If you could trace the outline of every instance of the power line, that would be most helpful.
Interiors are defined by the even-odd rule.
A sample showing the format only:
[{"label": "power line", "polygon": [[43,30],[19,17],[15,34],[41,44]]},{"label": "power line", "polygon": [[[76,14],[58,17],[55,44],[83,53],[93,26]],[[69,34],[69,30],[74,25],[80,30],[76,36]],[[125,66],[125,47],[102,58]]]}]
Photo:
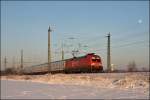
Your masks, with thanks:
[{"label": "power line", "polygon": [[[119,43],[126,42],[132,39],[132,40],[135,39],[141,38],[143,36],[148,34],[141,34],[139,35],[128,35],[128,37],[124,38],[126,37],[120,38],[119,36],[119,39],[113,39],[114,42]],[[147,38],[147,37],[146,36],[146,38]]]},{"label": "power line", "polygon": [[[113,46],[110,48],[114,49],[122,47],[125,47],[139,44],[148,43],[150,42],[148,41],[143,41],[145,40],[141,41],[137,41],[130,43],[117,46]],[[103,52],[107,50],[106,48],[104,49],[96,49],[92,51],[99,51]]]},{"label": "power line", "polygon": [[113,48],[116,48],[129,46],[137,44],[139,44],[147,42],[147,43],[149,42],[144,40],[142,41],[136,41],[131,43],[125,44],[118,46],[113,46]]},{"label": "power line", "polygon": [[[99,42],[95,42],[95,38],[92,38],[92,39],[85,39],[91,42],[90,43],[88,43],[88,46],[92,45],[91,46],[99,45]],[[120,41],[115,42],[118,44],[119,43],[125,42],[128,41],[129,39],[131,39],[131,38],[128,38],[126,39],[124,38],[125,41],[123,41],[124,40],[119,38]],[[140,35],[136,35],[136,36],[132,37],[132,40],[133,38],[137,38],[141,36],[141,32]],[[104,37],[101,37],[101,38],[100,37],[95,37],[100,39],[96,39],[96,40],[103,39]],[[129,37],[130,36],[131,37],[132,36],[132,34],[131,35],[127,35]],[[105,45],[101,45],[101,47],[105,46]],[[93,40],[93,41],[90,41],[90,40]],[[144,32],[145,34],[146,32]],[[113,41],[114,41],[114,38]],[[143,36],[143,35],[142,35]],[[83,39],[84,40],[84,39]],[[85,41],[84,42],[85,42]],[[83,47],[82,48],[83,48]]]}]

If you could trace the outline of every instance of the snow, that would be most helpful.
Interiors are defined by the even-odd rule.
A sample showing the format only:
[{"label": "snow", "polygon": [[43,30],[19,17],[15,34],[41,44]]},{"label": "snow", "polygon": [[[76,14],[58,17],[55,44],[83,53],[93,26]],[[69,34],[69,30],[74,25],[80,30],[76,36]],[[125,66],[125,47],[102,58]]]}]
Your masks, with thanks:
[{"label": "snow", "polygon": [[5,76],[1,77],[2,79],[2,90],[2,97],[7,99],[12,98],[23,98],[28,99],[35,98],[35,99],[39,98],[46,99],[44,98],[57,99],[148,99],[149,97],[149,72],[147,73],[105,73],[85,74],[53,74],[39,75],[35,75],[9,76]]}]

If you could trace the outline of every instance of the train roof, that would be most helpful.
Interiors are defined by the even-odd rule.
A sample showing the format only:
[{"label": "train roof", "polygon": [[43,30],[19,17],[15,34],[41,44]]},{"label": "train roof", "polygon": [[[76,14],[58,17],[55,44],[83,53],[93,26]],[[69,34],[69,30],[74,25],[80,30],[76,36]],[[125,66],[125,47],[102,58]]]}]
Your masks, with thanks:
[{"label": "train roof", "polygon": [[[95,55],[95,53],[89,53],[83,56],[70,58],[62,60],[56,61],[51,62],[51,63],[63,61],[76,59],[79,59],[87,57],[89,55]],[[37,65],[33,65],[29,67],[32,67],[44,65],[48,65],[47,61],[46,63],[41,64]]]},{"label": "train roof", "polygon": [[[79,59],[87,57],[89,55],[95,55],[95,53],[89,53],[83,56],[70,58],[71,59],[64,59],[67,60]],[[97,55],[96,54],[96,56],[97,56]]]}]

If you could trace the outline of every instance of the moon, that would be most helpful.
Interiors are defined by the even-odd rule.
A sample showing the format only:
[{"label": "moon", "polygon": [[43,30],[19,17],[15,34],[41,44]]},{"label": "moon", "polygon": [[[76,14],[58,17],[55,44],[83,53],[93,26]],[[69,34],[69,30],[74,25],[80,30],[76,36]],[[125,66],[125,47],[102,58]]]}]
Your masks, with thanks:
[{"label": "moon", "polygon": [[138,22],[140,24],[143,22],[142,19],[139,19]]}]

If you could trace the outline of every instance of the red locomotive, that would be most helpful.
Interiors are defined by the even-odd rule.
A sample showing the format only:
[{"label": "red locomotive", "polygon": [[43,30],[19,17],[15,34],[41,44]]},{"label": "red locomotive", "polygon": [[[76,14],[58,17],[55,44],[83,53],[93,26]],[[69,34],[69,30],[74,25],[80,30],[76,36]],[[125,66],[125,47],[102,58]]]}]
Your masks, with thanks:
[{"label": "red locomotive", "polygon": [[103,71],[102,61],[100,57],[98,55],[94,55],[94,53],[91,53],[84,56],[80,57],[75,57],[71,59],[66,60],[65,67],[65,71],[68,72],[98,72]]},{"label": "red locomotive", "polygon": [[68,73],[81,72],[102,72],[103,70],[102,61],[100,56],[93,54],[95,53],[91,53],[84,56],[78,57],[76,57],[69,59],[59,61],[51,62],[51,66],[48,66],[48,63],[37,65],[29,67],[25,67],[23,70],[23,73],[27,74],[40,73],[55,72],[64,72]]}]

